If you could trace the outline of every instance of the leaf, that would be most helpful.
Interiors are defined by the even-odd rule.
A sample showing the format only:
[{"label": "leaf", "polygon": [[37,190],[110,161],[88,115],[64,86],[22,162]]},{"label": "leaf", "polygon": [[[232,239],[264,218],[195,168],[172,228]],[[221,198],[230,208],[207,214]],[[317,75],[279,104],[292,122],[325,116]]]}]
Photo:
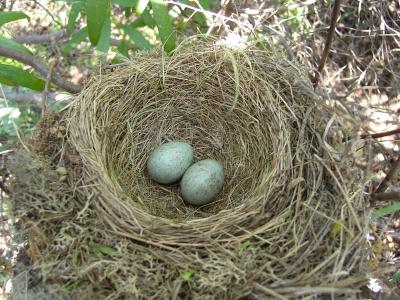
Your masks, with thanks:
[{"label": "leaf", "polygon": [[20,68],[10,65],[0,64],[0,77],[3,80],[12,82],[15,85],[26,87],[38,91],[43,91],[45,84],[44,80],[41,79]]},{"label": "leaf", "polygon": [[150,13],[150,9],[148,8],[146,8],[143,12],[141,16],[144,22],[144,24],[151,28],[152,28],[156,25],[154,20]]},{"label": "leaf", "polygon": [[81,281],[80,279],[77,280],[71,283],[64,287],[64,291],[68,293],[69,292],[75,288],[77,286],[78,286]]},{"label": "leaf", "polygon": [[149,0],[138,0],[136,5],[135,8],[136,11],[138,15],[141,15],[143,13],[149,2]]},{"label": "leaf", "polygon": [[82,42],[88,35],[87,27],[83,27],[82,29],[77,32],[73,34],[71,40],[62,48],[61,52],[64,56],[68,56],[70,52],[76,48],[78,44]]},{"label": "leaf", "polygon": [[345,224],[346,223],[344,219],[341,219],[335,223],[332,227],[332,228],[328,234],[329,238],[330,239],[332,240],[338,235]]},{"label": "leaf", "polygon": [[15,41],[4,37],[2,36],[0,36],[0,45],[5,46],[9,48],[11,48],[19,52],[29,55],[33,55],[31,51],[27,48]]},{"label": "leaf", "polygon": [[400,282],[400,271],[397,271],[397,272],[393,274],[389,280],[389,282],[392,284],[396,284],[399,280]]},{"label": "leaf", "polygon": [[10,11],[8,12],[0,12],[0,27],[5,24],[10,22],[22,19],[26,19],[30,20],[29,16],[22,12],[16,11]]},{"label": "leaf", "polygon": [[78,1],[73,3],[71,9],[69,13],[68,21],[66,30],[67,34],[68,37],[72,35],[76,22],[78,18],[79,13],[80,13],[84,6],[84,2],[82,1]]},{"label": "leaf", "polygon": [[245,250],[251,246],[251,242],[250,241],[246,241],[242,243],[239,245],[239,247],[240,251],[244,251]]},{"label": "leaf", "polygon": [[103,52],[108,52],[110,45],[111,24],[111,19],[108,17],[105,22],[103,26],[100,38],[98,43],[96,47],[97,50]]},{"label": "leaf", "polygon": [[109,16],[110,6],[110,0],[86,0],[87,27],[88,29],[89,39],[93,46],[96,46],[100,38],[103,25]]},{"label": "leaf", "polygon": [[189,281],[191,278],[194,272],[195,271],[185,270],[179,270],[179,272],[181,279],[185,281]]},{"label": "leaf", "polygon": [[125,7],[135,7],[137,5],[137,1],[139,0],[112,0],[112,3],[115,4]]},{"label": "leaf", "polygon": [[153,17],[156,23],[162,43],[164,44],[164,50],[168,53],[175,49],[175,37],[173,32],[172,23],[170,19],[166,5],[162,0],[151,0],[152,7],[153,11]]},{"label": "leaf", "polygon": [[123,38],[118,46],[117,50],[123,55],[126,57],[129,57],[129,50],[127,41],[124,39]]},{"label": "leaf", "polygon": [[137,30],[129,26],[123,26],[123,29],[124,31],[140,50],[149,50],[153,47],[152,46],[148,40]]},{"label": "leaf", "polygon": [[144,16],[141,17],[137,19],[129,25],[130,27],[135,28],[141,27],[145,25],[146,25],[142,17]]},{"label": "leaf", "polygon": [[385,207],[382,208],[378,210],[373,212],[372,214],[372,218],[379,218],[388,214],[391,214],[395,212],[400,210],[400,202],[397,202],[389,206]]},{"label": "leaf", "polygon": [[112,248],[105,246],[94,244],[93,244],[89,246],[89,247],[91,251],[97,254],[102,253],[100,254],[109,255],[116,251]]}]

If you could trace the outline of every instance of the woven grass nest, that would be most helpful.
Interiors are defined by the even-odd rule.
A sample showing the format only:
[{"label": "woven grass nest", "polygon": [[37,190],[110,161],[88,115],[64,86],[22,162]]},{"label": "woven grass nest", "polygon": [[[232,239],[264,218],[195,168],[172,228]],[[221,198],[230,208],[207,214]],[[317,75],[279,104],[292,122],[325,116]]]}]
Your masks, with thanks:
[{"label": "woven grass nest", "polygon": [[[341,127],[331,108],[315,95],[307,76],[299,64],[285,57],[284,53],[269,48],[262,49],[251,46],[241,50],[219,44],[212,40],[196,37],[183,42],[170,56],[159,50],[140,54],[120,65],[102,69],[88,81],[84,89],[56,124],[63,130],[60,146],[49,162],[38,167],[31,163],[31,174],[46,174],[41,176],[29,175],[19,187],[19,207],[22,214],[35,206],[42,222],[36,222],[38,230],[48,237],[34,263],[42,278],[68,288],[69,296],[105,299],[272,299],[292,299],[304,296],[354,297],[365,280],[363,265],[365,259],[363,178],[361,172],[353,167],[351,158],[343,158],[343,151],[335,151],[334,133]],[[221,161],[227,174],[224,188],[215,201],[203,207],[189,206],[182,201],[178,185],[162,186],[149,179],[146,173],[146,161],[151,151],[161,144],[173,140],[185,141],[193,145],[195,160],[212,158]],[[56,185],[50,183],[60,181],[55,163],[64,162],[69,175],[68,180]],[[24,202],[34,187],[46,185],[46,194]],[[63,219],[45,217],[49,211]],[[51,206],[45,205],[51,197]]]}]

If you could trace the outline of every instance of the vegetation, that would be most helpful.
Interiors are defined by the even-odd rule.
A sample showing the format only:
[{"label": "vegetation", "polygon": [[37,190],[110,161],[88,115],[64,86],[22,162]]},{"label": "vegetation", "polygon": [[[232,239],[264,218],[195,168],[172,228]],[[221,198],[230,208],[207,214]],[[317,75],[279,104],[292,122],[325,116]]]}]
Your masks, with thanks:
[{"label": "vegetation", "polygon": [[[40,117],[46,109],[62,110],[67,102],[69,95],[77,94],[91,73],[99,68],[98,63],[116,65],[140,51],[145,52],[161,46],[167,55],[171,54],[183,38],[200,33],[216,35],[236,43],[248,40],[266,40],[281,47],[308,68],[310,78],[321,78],[314,91],[333,102],[360,124],[361,138],[366,141],[360,148],[371,147],[370,156],[354,162],[371,176],[368,193],[375,194],[372,201],[371,224],[384,224],[379,228],[387,228],[397,219],[400,209],[400,195],[396,180],[400,163],[398,146],[399,122],[397,115],[399,91],[399,59],[396,55],[400,46],[400,28],[398,18],[400,7],[399,1],[318,1],[264,1],[260,1],[166,0],[36,0],[29,3],[19,3],[15,1],[4,1],[5,5],[0,5],[0,156],[14,151],[18,139],[33,132]],[[341,4],[332,42],[326,53],[327,63],[316,73],[321,63],[328,30],[332,19],[332,6],[340,2]],[[346,227],[345,220],[338,219],[329,232],[329,239],[335,240]],[[94,244],[89,247],[89,252],[101,256],[112,255],[114,248]],[[182,269],[179,273],[183,281],[190,282],[196,275],[196,270]],[[254,242],[247,240],[239,244],[241,253],[253,247]],[[392,271],[388,281],[392,285],[399,283],[400,273]],[[66,286],[65,290],[71,290],[82,282],[78,279]],[[379,238],[384,240],[387,234],[386,230],[380,229]],[[399,247],[396,243],[391,250],[395,258]],[[382,122],[375,116],[379,113],[384,114]],[[0,280],[5,282],[5,278],[0,272]],[[376,138],[371,132],[379,132]]]}]

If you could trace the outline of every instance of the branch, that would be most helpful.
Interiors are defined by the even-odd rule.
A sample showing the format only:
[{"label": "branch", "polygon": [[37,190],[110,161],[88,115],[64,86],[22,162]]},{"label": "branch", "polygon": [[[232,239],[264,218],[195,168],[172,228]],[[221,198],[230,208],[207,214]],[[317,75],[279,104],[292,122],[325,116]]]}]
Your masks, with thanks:
[{"label": "branch", "polygon": [[391,181],[394,177],[396,177],[400,170],[400,157],[398,157],[396,161],[393,163],[392,167],[386,175],[386,176],[382,181],[378,187],[374,194],[384,193],[385,191],[388,187]]},{"label": "branch", "polygon": [[372,199],[375,201],[396,201],[400,200],[400,193],[398,192],[389,192],[387,193],[380,193],[372,195]]},{"label": "branch", "polygon": [[335,30],[336,24],[340,10],[340,6],[341,0],[335,0],[332,11],[330,23],[330,26],[324,48],[323,53],[321,57],[318,69],[313,80],[314,87],[317,86],[320,76],[321,73],[324,67],[329,53],[333,38]]},{"label": "branch", "polygon": [[[43,93],[25,92],[20,93],[18,92],[4,92],[4,95],[7,100],[10,100],[18,102],[22,102],[31,103],[33,102],[38,104],[39,105],[42,101],[43,97]],[[69,96],[70,95],[61,93],[56,92],[52,92],[48,93],[48,99],[49,99],[53,101],[60,101],[65,100],[69,98]],[[0,93],[0,98],[3,98],[3,93]]]},{"label": "branch", "polygon": [[388,136],[400,133],[400,128],[392,130],[389,130],[391,131],[377,133],[371,134],[365,133],[360,136],[362,140],[369,137],[374,138],[379,138]]},{"label": "branch", "polygon": [[[62,31],[48,33],[46,34],[38,34],[24,35],[16,36],[12,39],[15,41],[22,44],[32,44],[49,43],[58,41],[67,37],[66,30],[60,30]],[[113,46],[117,46],[119,45],[121,41],[117,39],[111,38],[110,39],[110,44]]]},{"label": "branch", "polygon": [[[49,72],[49,68],[44,64],[40,61],[35,58],[16,51],[10,48],[6,47],[0,45],[0,56],[2,56],[20,61],[21,62],[32,67],[36,70],[45,78],[47,78]],[[73,94],[79,93],[82,89],[82,86],[74,84],[59,76],[55,74],[51,77],[51,82],[62,89]]]},{"label": "branch", "polygon": [[12,39],[18,43],[27,44],[35,44],[53,42],[57,41],[57,40],[65,38],[67,36],[65,30],[60,30],[62,31],[43,34],[39,34],[25,35],[16,36]]}]

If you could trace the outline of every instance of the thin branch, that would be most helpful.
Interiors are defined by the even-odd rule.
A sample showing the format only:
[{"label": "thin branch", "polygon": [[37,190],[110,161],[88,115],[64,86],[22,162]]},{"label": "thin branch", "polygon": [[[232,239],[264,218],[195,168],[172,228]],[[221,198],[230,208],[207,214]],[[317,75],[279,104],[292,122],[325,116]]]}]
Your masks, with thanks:
[{"label": "thin branch", "polygon": [[[21,103],[25,103],[29,105],[33,104],[39,106],[42,101],[43,97],[43,93],[25,92],[4,92],[4,97],[8,100],[10,100]],[[67,94],[55,92],[49,92],[48,95],[48,100],[55,101],[60,101],[65,100],[69,98],[69,95]],[[3,94],[0,94],[0,99],[3,98]]]},{"label": "thin branch", "polygon": [[[34,34],[15,36],[13,40],[22,44],[32,44],[51,43],[66,38],[67,36],[66,30],[60,30],[62,31],[48,33],[44,34]],[[121,40],[113,38],[110,39],[110,44],[113,46],[119,46]]]},{"label": "thin branch", "polygon": [[41,7],[42,7],[43,11],[44,9],[45,11],[52,19],[52,20],[60,26],[63,26],[63,24],[62,24],[57,20],[56,19],[50,11],[42,4],[39,1],[35,0],[34,1],[35,3]]},{"label": "thin branch", "polygon": [[400,170],[400,157],[398,157],[396,161],[393,164],[391,168],[384,179],[382,181],[378,187],[374,194],[384,193],[390,184],[391,180],[396,177]]},{"label": "thin branch", "polygon": [[[45,78],[47,78],[49,72],[49,68],[39,60],[33,57],[14,50],[10,48],[6,47],[0,45],[0,56],[2,56],[20,61],[21,62],[32,67],[37,71]],[[55,74],[51,77],[51,82],[62,89],[73,94],[78,93],[82,90],[82,86],[74,84],[59,76]]]},{"label": "thin branch", "polygon": [[323,53],[321,57],[317,72],[315,74],[315,78],[314,76],[313,81],[314,87],[316,87],[319,81],[320,77],[320,75],[325,65],[330,49],[332,43],[336,25],[337,20],[339,15],[340,9],[341,0],[335,0],[332,11],[330,23],[330,26],[324,48]]},{"label": "thin branch", "polygon": [[386,193],[382,193],[374,194],[372,197],[373,200],[376,201],[396,201],[400,200],[400,193],[398,192],[390,192]]},{"label": "thin branch", "polygon": [[400,133],[400,128],[399,128],[397,129],[396,129],[384,132],[377,133],[371,134],[365,133],[360,136],[362,140],[363,139],[370,137],[373,138],[379,138],[388,136],[398,134]]},{"label": "thin branch", "polygon": [[49,86],[51,81],[52,75],[53,77],[54,70],[56,66],[57,61],[55,59],[50,62],[50,66],[48,74],[46,79],[45,86],[43,93],[42,106],[42,116],[44,116],[44,114],[47,108],[48,97],[49,91]]}]

